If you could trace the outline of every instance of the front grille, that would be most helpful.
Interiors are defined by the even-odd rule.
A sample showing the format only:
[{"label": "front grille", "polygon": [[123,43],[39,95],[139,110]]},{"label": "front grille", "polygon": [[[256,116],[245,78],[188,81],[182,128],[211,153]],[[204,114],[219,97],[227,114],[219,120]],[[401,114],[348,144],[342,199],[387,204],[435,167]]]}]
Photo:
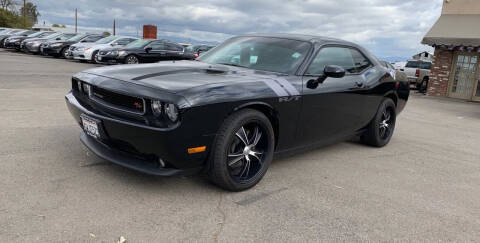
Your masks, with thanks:
[{"label": "front grille", "polygon": [[145,114],[145,100],[141,98],[129,96],[113,92],[103,89],[96,87],[92,87],[92,95],[90,98],[102,104],[114,109],[122,110],[139,114]]}]

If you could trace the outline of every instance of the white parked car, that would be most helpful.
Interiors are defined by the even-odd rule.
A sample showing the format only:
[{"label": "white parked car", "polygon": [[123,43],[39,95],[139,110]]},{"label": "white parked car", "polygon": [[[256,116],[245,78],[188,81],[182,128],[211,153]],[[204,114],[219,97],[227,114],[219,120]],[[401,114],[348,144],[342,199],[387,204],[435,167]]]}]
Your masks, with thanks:
[{"label": "white parked car", "polygon": [[85,61],[89,61],[95,63],[96,63],[96,58],[100,50],[104,48],[117,47],[124,46],[138,39],[138,38],[123,36],[109,36],[92,43],[78,43],[71,46],[70,49],[71,54],[75,60]]}]

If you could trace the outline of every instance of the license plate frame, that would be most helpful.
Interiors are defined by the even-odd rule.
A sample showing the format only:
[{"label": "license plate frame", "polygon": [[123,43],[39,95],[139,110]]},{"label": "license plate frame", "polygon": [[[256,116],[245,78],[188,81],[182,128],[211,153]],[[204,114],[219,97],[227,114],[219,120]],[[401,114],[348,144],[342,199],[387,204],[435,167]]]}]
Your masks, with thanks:
[{"label": "license plate frame", "polygon": [[94,138],[99,139],[101,138],[101,134],[100,129],[101,125],[101,121],[97,119],[91,117],[84,114],[83,113],[80,117],[82,122],[82,126],[85,133],[90,136]]}]

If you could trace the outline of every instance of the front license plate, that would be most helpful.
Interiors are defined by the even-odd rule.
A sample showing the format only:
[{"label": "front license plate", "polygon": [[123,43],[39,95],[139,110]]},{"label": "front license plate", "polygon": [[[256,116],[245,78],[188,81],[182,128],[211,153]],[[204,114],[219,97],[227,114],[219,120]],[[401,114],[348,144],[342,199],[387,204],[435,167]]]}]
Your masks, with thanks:
[{"label": "front license plate", "polygon": [[83,128],[86,134],[95,138],[100,138],[100,135],[98,127],[99,127],[99,121],[96,120],[84,115],[81,116],[81,117]]},{"label": "front license plate", "polygon": [[40,47],[40,51],[43,52],[43,47]]},{"label": "front license plate", "polygon": [[100,56],[98,56],[98,60],[101,61],[102,59],[102,57]]}]

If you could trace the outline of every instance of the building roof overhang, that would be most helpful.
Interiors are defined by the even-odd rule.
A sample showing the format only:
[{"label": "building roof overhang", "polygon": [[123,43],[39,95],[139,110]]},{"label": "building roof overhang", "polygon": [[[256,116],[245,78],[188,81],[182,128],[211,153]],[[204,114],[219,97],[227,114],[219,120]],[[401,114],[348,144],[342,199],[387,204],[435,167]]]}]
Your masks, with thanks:
[{"label": "building roof overhang", "polygon": [[456,15],[458,14],[447,14],[441,16],[435,24],[422,40],[422,44],[433,46],[457,46],[476,47],[480,46],[480,28],[478,28],[480,21],[480,14]]}]

